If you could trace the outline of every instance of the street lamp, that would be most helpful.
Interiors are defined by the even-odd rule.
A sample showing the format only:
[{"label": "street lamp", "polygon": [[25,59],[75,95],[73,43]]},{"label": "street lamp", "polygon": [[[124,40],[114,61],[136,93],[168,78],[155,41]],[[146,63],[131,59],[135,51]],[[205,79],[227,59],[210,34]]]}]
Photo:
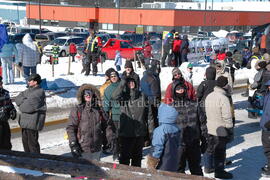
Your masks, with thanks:
[{"label": "street lamp", "polygon": [[120,1],[122,0],[118,0],[118,36],[120,33]]}]

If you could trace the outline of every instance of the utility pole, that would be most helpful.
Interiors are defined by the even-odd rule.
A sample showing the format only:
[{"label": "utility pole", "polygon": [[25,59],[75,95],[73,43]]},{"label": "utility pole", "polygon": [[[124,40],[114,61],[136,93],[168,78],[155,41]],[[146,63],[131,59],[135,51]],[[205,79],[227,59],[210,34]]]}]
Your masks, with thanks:
[{"label": "utility pole", "polygon": [[42,0],[37,1],[39,2],[39,32],[41,35],[41,2],[40,1]]},{"label": "utility pole", "polygon": [[118,36],[120,33],[120,4],[121,0],[117,0],[118,2]]}]

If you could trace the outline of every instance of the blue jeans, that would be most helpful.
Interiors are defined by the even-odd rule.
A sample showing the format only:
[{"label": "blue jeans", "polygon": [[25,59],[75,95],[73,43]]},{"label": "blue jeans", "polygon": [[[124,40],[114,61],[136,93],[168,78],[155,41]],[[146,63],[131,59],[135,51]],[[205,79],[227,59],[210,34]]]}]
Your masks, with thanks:
[{"label": "blue jeans", "polygon": [[14,83],[14,72],[12,64],[13,60],[13,58],[11,57],[4,57],[6,58],[1,58],[2,68],[3,74],[2,72],[3,80],[3,84],[5,84],[5,85],[9,83],[10,84]]},{"label": "blue jeans", "polygon": [[30,71],[31,73],[32,74],[36,74],[36,66],[29,67],[23,66],[24,76],[24,77],[26,81],[26,84],[30,75]]}]

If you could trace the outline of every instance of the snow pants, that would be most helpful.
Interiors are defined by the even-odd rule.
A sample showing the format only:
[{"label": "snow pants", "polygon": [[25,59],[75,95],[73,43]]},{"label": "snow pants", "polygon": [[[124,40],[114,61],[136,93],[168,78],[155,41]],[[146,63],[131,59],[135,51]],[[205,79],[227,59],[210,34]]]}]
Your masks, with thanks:
[{"label": "snow pants", "polygon": [[182,146],[180,150],[180,157],[179,172],[184,173],[185,173],[186,163],[188,162],[189,169],[192,175],[204,176],[203,175],[201,165],[201,156],[200,145],[200,141],[198,140],[196,140],[192,142],[192,144]]},{"label": "snow pants", "polygon": [[227,137],[223,137],[217,136],[209,135],[208,140],[208,146],[206,152],[210,157],[211,159],[213,156],[214,166],[215,171],[220,171],[224,170],[224,166],[226,157],[226,145],[228,141]]},{"label": "snow pants", "polygon": [[131,162],[131,166],[141,167],[142,153],[143,148],[144,144],[144,137],[120,137],[120,154],[119,163],[121,164],[130,165],[130,160]]},{"label": "snow pants", "polygon": [[40,146],[38,140],[39,136],[39,132],[36,130],[26,129],[22,128],[22,141],[24,149],[25,152],[38,153],[40,153]]},{"label": "snow pants", "polygon": [[0,121],[0,149],[11,150],[12,147],[11,142],[11,136],[9,123],[6,121]]}]

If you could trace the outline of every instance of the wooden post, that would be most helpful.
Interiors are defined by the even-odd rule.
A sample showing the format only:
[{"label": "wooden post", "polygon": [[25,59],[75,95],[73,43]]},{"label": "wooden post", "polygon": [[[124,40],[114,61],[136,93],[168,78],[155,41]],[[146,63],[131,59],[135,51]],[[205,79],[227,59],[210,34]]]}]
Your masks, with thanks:
[{"label": "wooden post", "polygon": [[70,71],[71,65],[71,56],[69,55],[68,68],[68,75],[72,74],[71,73]]},{"label": "wooden post", "polygon": [[54,57],[51,56],[52,70],[52,77],[54,77]]},{"label": "wooden post", "polygon": [[136,73],[137,69],[136,71],[137,67],[136,62],[136,51],[134,49],[134,60],[135,66],[134,64],[135,69],[134,69]]},{"label": "wooden post", "polygon": [[101,67],[101,71],[103,74],[103,62],[101,54],[100,56]]}]

